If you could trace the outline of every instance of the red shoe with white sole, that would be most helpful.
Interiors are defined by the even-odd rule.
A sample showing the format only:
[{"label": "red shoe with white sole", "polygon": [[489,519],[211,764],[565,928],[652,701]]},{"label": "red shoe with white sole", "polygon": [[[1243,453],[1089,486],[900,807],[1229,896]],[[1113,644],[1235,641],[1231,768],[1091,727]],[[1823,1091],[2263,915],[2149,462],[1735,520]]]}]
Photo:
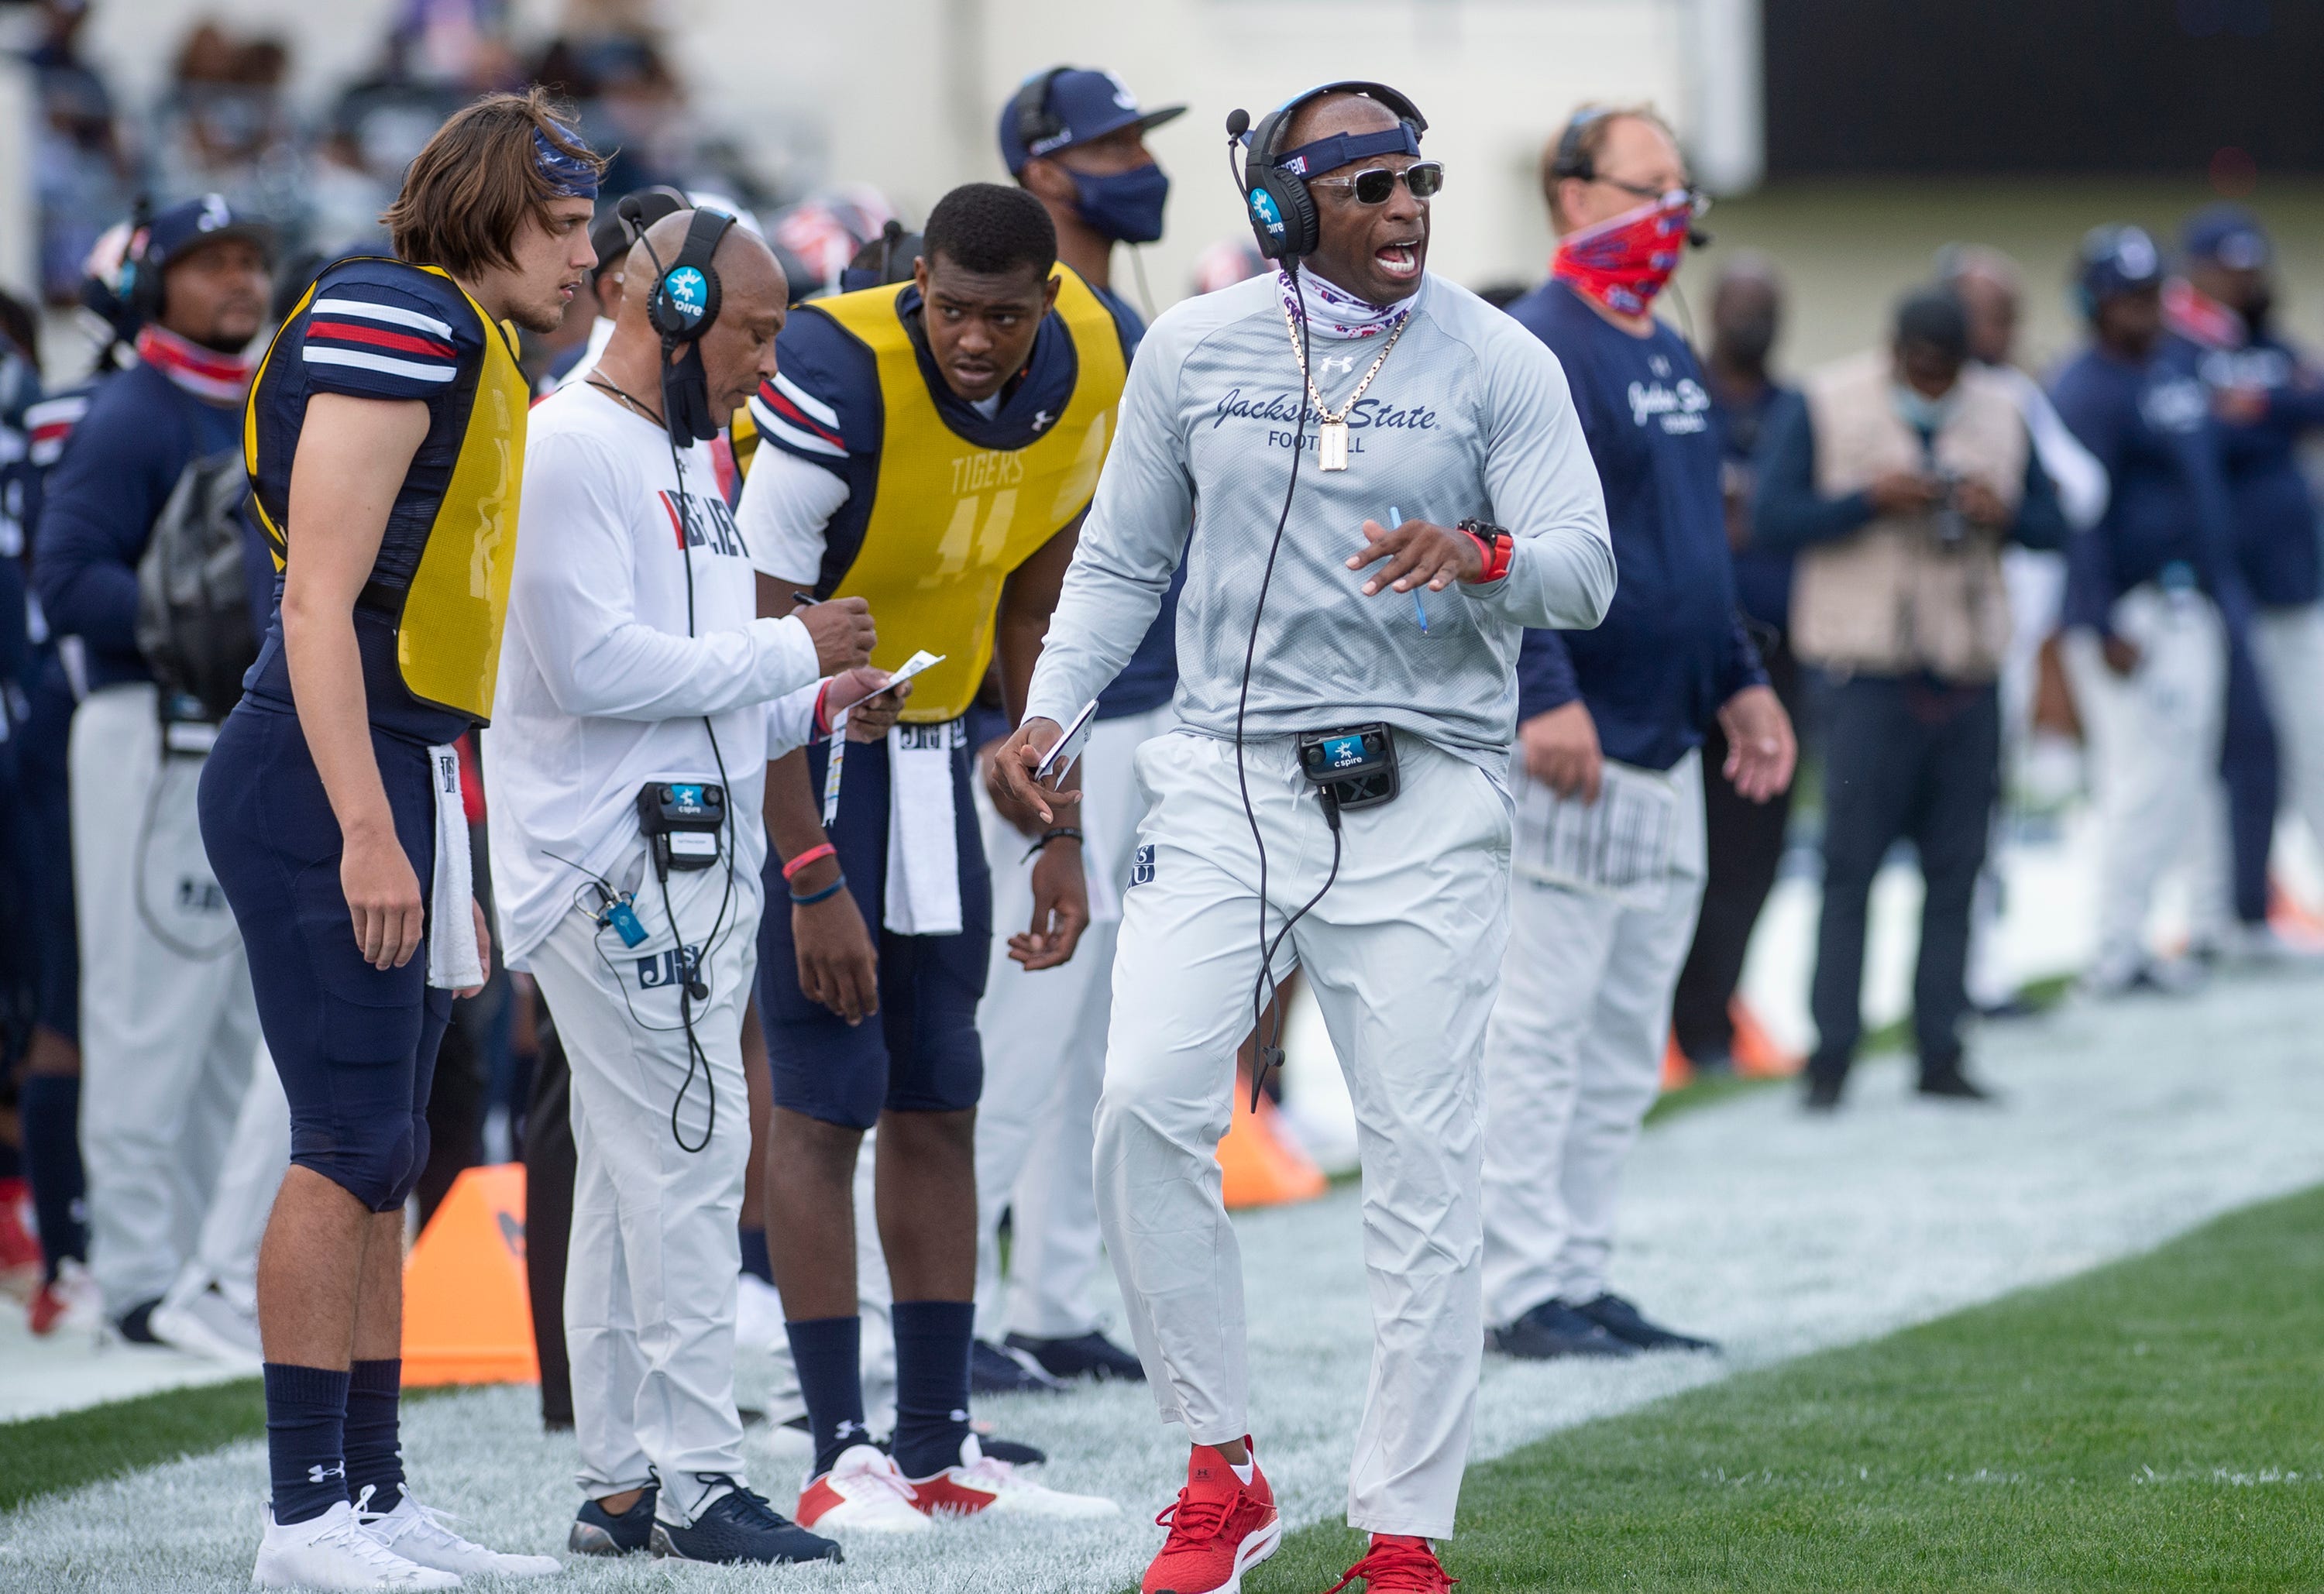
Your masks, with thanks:
[{"label": "red shoe with white sole", "polygon": [[1361,1579],[1368,1594],[1445,1594],[1458,1580],[1445,1573],[1429,1541],[1416,1536],[1374,1534],[1367,1553],[1326,1594],[1340,1594]]},{"label": "red shoe with white sole", "polygon": [[1169,1528],[1168,1537],[1141,1580],[1141,1594],[1239,1594],[1243,1573],[1276,1553],[1283,1529],[1270,1489],[1247,1436],[1244,1442],[1250,1458],[1251,1481],[1244,1484],[1217,1448],[1195,1445],[1189,1460],[1187,1480],[1175,1503],[1155,1519]]},{"label": "red shoe with white sole", "polygon": [[842,1452],[831,1469],[810,1481],[800,1496],[793,1518],[800,1526],[824,1534],[928,1532],[931,1523],[914,1503],[913,1492],[885,1452],[869,1444],[858,1444]]},{"label": "red shoe with white sole", "polygon": [[927,1478],[905,1479],[916,1507],[931,1516],[1006,1516],[1059,1520],[1088,1520],[1119,1516],[1120,1505],[1109,1498],[1055,1490],[1025,1478],[1013,1465],[984,1455],[977,1436],[972,1432],[963,1441],[961,1462]]}]

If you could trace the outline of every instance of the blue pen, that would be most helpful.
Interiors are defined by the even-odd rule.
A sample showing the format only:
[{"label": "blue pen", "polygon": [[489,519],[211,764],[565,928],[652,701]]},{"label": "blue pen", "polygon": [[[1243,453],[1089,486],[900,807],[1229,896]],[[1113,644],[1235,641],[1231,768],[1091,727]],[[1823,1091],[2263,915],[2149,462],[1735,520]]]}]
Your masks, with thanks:
[{"label": "blue pen", "polygon": [[[1418,623],[1424,635],[1428,633],[1428,622],[1419,587],[1415,587],[1410,593]],[[1392,530],[1402,524],[1400,511],[1392,505],[1389,511],[1389,526]]]}]

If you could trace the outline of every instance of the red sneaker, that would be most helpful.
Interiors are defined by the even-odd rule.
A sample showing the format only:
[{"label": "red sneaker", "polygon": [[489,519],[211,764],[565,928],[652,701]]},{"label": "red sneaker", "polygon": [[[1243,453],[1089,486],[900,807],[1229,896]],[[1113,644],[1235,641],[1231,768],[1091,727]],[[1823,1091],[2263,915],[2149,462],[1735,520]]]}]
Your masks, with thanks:
[{"label": "red sneaker", "polygon": [[1251,1481],[1245,1485],[1216,1448],[1197,1444],[1190,1456],[1187,1481],[1174,1504],[1155,1519],[1169,1527],[1168,1537],[1142,1580],[1140,1594],[1239,1594],[1242,1574],[1275,1553],[1283,1532],[1271,1491],[1252,1451]]},{"label": "red sneaker", "polygon": [[29,1185],[23,1177],[0,1178],[0,1290],[28,1300],[42,1285],[45,1271],[43,1249],[26,1220],[29,1210]]},{"label": "red sneaker", "polygon": [[1368,1594],[1445,1594],[1458,1580],[1447,1576],[1428,1540],[1412,1536],[1374,1534],[1367,1553],[1326,1594],[1339,1594],[1361,1578]]}]

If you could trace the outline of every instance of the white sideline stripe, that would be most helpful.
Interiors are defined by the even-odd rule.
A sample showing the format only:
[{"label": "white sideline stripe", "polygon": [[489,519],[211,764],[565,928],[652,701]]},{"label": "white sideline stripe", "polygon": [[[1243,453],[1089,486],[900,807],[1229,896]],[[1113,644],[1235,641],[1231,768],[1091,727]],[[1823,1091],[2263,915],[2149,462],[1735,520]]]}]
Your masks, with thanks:
[{"label": "white sideline stripe", "polygon": [[835,410],[807,392],[779,372],[774,380],[776,388],[808,416],[836,431],[840,429],[839,420]]},{"label": "white sideline stripe", "polygon": [[310,308],[310,314],[348,315],[429,331],[448,341],[454,336],[452,327],[439,319],[405,309],[366,301],[335,298],[315,301]]},{"label": "white sideline stripe", "polygon": [[819,436],[799,429],[753,400],[752,405],[754,419],[762,436],[778,438],[789,447],[826,456],[845,457],[845,450]]},{"label": "white sideline stripe", "polygon": [[[1487,1361],[1476,1459],[1745,1369],[1868,1338],[2144,1249],[2226,1211],[2324,1179],[2324,1073],[2312,1062],[2316,976],[2226,980],[2206,998],[2070,1011],[1981,1035],[1972,1064],[2007,1094],[1991,1110],[1915,1101],[1900,1059],[1859,1066],[1840,1115],[1807,1121],[1792,1090],[1770,1091],[1685,1114],[1645,1134],[1629,1167],[1614,1284],[1657,1319],[1727,1340],[1729,1359],[1660,1356],[1590,1366]],[[1133,1586],[1164,1533],[1145,1524],[1184,1479],[1184,1433],[1160,1425],[1146,1387],[1100,1383],[1071,1394],[980,1398],[978,1415],[1049,1451],[1048,1486],[1113,1497],[1125,1511],[1113,1521],[946,1524],[903,1543],[850,1544],[846,1562],[816,1571],[816,1594],[1078,1594]],[[1248,1292],[1254,1426],[1287,1530],[1339,1515],[1372,1348],[1356,1190],[1343,1189],[1303,1207],[1243,1215],[1235,1223]],[[0,1584],[30,1589],[156,1588],[217,1594],[247,1589],[267,1484],[263,1446],[254,1440],[34,1501],[0,1517]],[[429,1494],[462,1502],[464,1534],[504,1551],[558,1551],[575,1509],[573,1436],[541,1434],[536,1389],[509,1387],[469,1390],[403,1408],[405,1452]],[[667,1574],[642,1558],[588,1564],[576,1556],[563,1586],[571,1594],[668,1594]],[[749,1474],[779,1497],[807,1463],[794,1436],[769,1424],[745,1440]],[[738,1353],[735,1395],[774,1414],[789,1399],[763,1353]],[[22,1334],[21,1319],[0,1314],[0,1377]]]},{"label": "white sideline stripe", "polygon": [[317,346],[311,343],[302,346],[302,358],[308,362],[375,370],[424,382],[438,383],[450,381],[456,373],[456,366],[421,364],[348,349]]}]

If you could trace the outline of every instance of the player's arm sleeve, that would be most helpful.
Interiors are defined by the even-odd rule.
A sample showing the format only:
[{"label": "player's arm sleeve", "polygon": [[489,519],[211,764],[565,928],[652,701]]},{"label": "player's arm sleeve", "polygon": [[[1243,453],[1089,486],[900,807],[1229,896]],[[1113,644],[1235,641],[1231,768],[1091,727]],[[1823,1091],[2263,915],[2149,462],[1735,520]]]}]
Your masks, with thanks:
[{"label": "player's arm sleeve", "polygon": [[1723,704],[1746,688],[1771,685],[1761,655],[1739,611],[1730,613],[1728,637],[1720,658],[1719,701]]},{"label": "player's arm sleeve", "polygon": [[127,407],[116,404],[85,421],[48,480],[34,538],[33,581],[46,619],[55,633],[79,636],[94,647],[111,651],[134,651],[138,592],[137,565],[154,521],[174,484],[165,425],[134,424]]},{"label": "player's arm sleeve", "polygon": [[816,681],[820,672],[812,640],[797,618],[756,618],[744,627],[696,638],[660,630],[636,618],[630,509],[638,494],[624,491],[623,466],[595,446],[567,435],[536,438],[527,452],[517,556],[510,600],[512,622],[522,626],[555,703],[570,715],[650,721],[720,713],[785,696]]},{"label": "player's arm sleeve", "polygon": [[1184,556],[1194,511],[1194,493],[1179,415],[1177,387],[1182,363],[1150,333],[1125,385],[1118,431],[1105,462],[1032,677],[1025,715],[1066,724],[1118,675],[1151,624]]},{"label": "player's arm sleeve", "polygon": [[827,682],[816,680],[767,703],[767,758],[770,762],[809,743],[821,731],[816,722],[816,708]]},{"label": "player's arm sleeve", "polygon": [[736,509],[736,521],[754,569],[773,578],[813,585],[823,566],[828,525],[848,500],[850,489],[844,478],[782,447],[766,446],[762,439]]},{"label": "player's arm sleeve", "polygon": [[432,401],[450,391],[464,359],[474,357],[481,347],[474,323],[448,319],[448,308],[425,296],[383,283],[337,281],[322,290],[311,305],[298,352],[309,389],[386,401]]},{"label": "player's arm sleeve", "polygon": [[1508,337],[1496,338],[1479,350],[1485,389],[1485,481],[1496,520],[1517,539],[1509,569],[1499,581],[1459,588],[1487,613],[1522,626],[1590,629],[1599,625],[1612,600],[1617,576],[1600,483],[1563,367],[1547,348],[1512,323]]},{"label": "player's arm sleeve", "polygon": [[2076,438],[2047,395],[2029,379],[2024,383],[2023,410],[2035,452],[2055,488],[2070,531],[2079,532],[2094,525],[2104,513],[2110,493],[2107,468]]},{"label": "player's arm sleeve", "polygon": [[1529,628],[1523,635],[1516,672],[1518,689],[1517,718],[1521,723],[1579,699],[1581,693],[1569,651],[1556,631]]},{"label": "player's arm sleeve", "polygon": [[1873,519],[1874,511],[1868,493],[1860,490],[1830,498],[1819,493],[1815,484],[1815,441],[1811,410],[1803,395],[1785,392],[1771,405],[1756,460],[1753,511],[1754,547],[1784,553],[1849,536]]}]

